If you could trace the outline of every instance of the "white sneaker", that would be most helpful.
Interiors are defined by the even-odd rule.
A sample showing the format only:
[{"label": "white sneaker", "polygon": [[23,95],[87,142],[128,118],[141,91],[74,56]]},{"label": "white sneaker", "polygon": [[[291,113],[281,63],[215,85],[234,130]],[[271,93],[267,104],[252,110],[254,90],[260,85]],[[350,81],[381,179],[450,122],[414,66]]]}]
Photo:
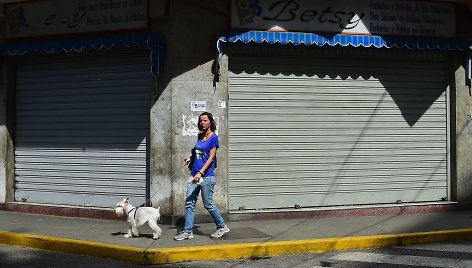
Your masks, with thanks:
[{"label": "white sneaker", "polygon": [[184,231],[178,235],[174,237],[174,240],[179,241],[180,241],[188,239],[193,239],[193,232],[188,233]]},{"label": "white sneaker", "polygon": [[218,238],[222,237],[222,236],[230,231],[230,230],[226,225],[222,228],[217,229],[212,235],[211,233],[211,237],[213,238]]}]

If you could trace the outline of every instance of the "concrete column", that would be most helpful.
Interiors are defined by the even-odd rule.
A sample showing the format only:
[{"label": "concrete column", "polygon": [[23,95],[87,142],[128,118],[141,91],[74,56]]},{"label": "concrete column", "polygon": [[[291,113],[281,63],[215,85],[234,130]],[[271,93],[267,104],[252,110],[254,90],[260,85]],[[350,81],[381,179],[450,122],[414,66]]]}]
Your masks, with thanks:
[{"label": "concrete column", "polygon": [[12,139],[14,124],[13,126],[15,113],[14,114],[15,104],[14,94],[15,86],[15,69],[14,60],[8,58],[4,58],[1,75],[2,78],[0,82],[0,203],[2,203],[14,201],[14,149]]},{"label": "concrete column", "polygon": [[452,135],[453,150],[455,144],[455,168],[453,165],[451,169],[455,169],[455,177],[452,178],[452,198],[462,204],[472,203],[472,123],[471,88],[470,81],[466,80],[465,59],[465,53],[456,53],[452,61],[451,67],[454,71],[455,87],[455,91],[451,95],[452,109],[451,113],[455,113],[455,131]]}]

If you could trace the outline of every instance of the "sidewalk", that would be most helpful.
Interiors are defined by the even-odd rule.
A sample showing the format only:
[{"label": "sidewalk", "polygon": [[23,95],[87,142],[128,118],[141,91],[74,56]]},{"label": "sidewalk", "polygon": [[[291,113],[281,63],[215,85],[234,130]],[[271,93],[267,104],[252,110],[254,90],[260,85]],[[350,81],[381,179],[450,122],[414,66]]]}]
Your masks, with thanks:
[{"label": "sidewalk", "polygon": [[228,222],[231,232],[219,239],[211,239],[210,234],[216,229],[213,223],[195,224],[194,240],[176,241],[172,240],[177,231],[174,226],[160,225],[163,231],[161,239],[153,240],[150,228],[146,226],[140,227],[141,237],[127,239],[123,237],[128,227],[127,221],[119,221],[61,217],[53,216],[12,212],[0,210],[0,244],[14,245],[72,253],[111,258],[139,264],[153,264],[237,258],[246,258],[298,253],[319,252],[409,244],[465,239],[472,239],[472,210],[440,213],[378,216],[344,217],[313,219],[256,221]]}]

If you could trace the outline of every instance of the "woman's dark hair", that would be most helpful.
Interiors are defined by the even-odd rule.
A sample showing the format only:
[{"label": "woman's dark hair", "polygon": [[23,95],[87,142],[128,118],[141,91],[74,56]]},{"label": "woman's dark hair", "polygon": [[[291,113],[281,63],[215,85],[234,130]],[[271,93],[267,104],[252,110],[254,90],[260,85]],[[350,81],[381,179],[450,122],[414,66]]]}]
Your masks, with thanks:
[{"label": "woman's dark hair", "polygon": [[210,130],[213,132],[215,132],[217,128],[217,126],[212,114],[208,112],[204,112],[199,115],[198,124],[198,128],[201,132],[203,129],[201,128],[200,121],[201,116],[206,115],[208,118],[210,122]]}]

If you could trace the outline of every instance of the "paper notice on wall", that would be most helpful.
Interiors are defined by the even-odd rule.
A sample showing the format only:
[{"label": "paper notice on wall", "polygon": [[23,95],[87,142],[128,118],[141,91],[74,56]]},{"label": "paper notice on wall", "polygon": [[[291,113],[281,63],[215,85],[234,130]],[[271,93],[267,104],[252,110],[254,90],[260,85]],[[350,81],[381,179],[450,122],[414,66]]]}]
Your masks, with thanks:
[{"label": "paper notice on wall", "polygon": [[[195,116],[183,114],[182,117],[182,121],[183,125],[182,134],[184,136],[197,136],[200,131],[199,132],[198,125],[198,116]],[[214,133],[218,135],[219,117],[214,117],[214,120],[217,126],[216,132]]]},{"label": "paper notice on wall", "polygon": [[222,109],[226,108],[226,101],[218,101],[218,108]]},{"label": "paper notice on wall", "polygon": [[191,111],[206,111],[206,101],[191,101]]},{"label": "paper notice on wall", "polygon": [[198,116],[189,116],[185,114],[183,114],[182,117],[183,123],[183,127],[182,132],[183,136],[197,136],[199,132],[198,127]]}]

